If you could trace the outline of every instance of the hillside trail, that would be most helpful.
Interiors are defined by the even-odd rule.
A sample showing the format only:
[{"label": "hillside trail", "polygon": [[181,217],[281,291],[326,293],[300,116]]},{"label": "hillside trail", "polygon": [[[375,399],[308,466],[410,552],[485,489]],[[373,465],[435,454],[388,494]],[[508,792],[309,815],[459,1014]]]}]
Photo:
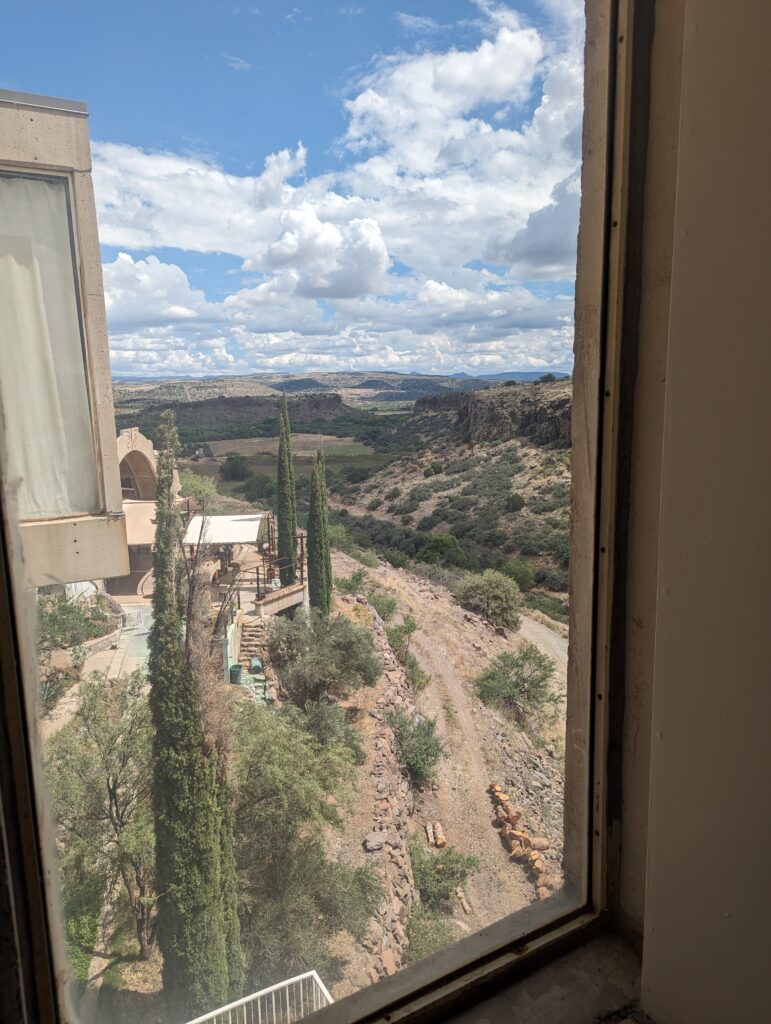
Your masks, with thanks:
[{"label": "hillside trail", "polygon": [[[473,932],[527,905],[535,900],[534,888],[521,866],[510,861],[492,824],[493,816],[487,789],[491,781],[503,778],[503,763],[499,749],[500,725],[492,727],[487,710],[476,700],[468,681],[481,672],[495,655],[516,649],[522,642],[519,633],[501,637],[486,622],[462,610],[449,593],[406,571],[382,564],[365,570],[371,581],[397,598],[401,614],[411,614],[420,626],[411,639],[410,648],[423,669],[430,674],[433,680],[417,700],[421,713],[437,719],[437,730],[449,755],[439,762],[436,787],[418,795],[414,820],[420,830],[426,821],[441,821],[449,845],[478,859],[480,869],[469,878],[465,891],[473,912],[467,918],[459,911],[454,917],[462,931]],[[524,619],[522,635],[555,658],[558,674],[565,673],[568,643],[542,624]],[[337,551],[332,555],[335,576],[349,576],[362,566],[353,559]],[[507,743],[527,744],[515,728],[510,728]]]}]

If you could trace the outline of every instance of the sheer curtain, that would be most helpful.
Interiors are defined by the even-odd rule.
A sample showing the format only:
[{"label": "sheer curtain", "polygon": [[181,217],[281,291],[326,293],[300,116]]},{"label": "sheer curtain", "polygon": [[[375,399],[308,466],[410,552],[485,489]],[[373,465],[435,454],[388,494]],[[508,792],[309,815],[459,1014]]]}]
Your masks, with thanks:
[{"label": "sheer curtain", "polygon": [[67,182],[2,173],[0,177],[0,400],[7,430],[9,486],[17,488],[19,514],[23,520],[101,511],[101,506],[85,372],[68,215]]}]

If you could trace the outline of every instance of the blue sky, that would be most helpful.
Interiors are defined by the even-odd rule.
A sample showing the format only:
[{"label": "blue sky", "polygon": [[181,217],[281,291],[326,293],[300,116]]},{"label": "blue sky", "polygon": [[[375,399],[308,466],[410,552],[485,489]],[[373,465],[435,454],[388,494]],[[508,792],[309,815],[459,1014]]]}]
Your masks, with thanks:
[{"label": "blue sky", "polygon": [[577,0],[536,0],[528,4],[462,0],[263,3],[161,2],[107,3],[6,0],[0,44],[0,84],[5,87],[88,101],[114,373],[153,376],[380,368],[436,372],[568,368],[572,361],[572,300],[578,197],[582,24]]}]

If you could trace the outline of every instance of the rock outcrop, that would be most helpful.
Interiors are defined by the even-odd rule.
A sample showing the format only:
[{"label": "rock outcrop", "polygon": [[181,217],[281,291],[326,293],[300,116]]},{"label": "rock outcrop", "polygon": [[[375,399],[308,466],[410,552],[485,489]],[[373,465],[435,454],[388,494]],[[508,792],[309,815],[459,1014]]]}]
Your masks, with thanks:
[{"label": "rock outcrop", "polygon": [[415,416],[453,411],[462,440],[473,443],[510,440],[519,436],[537,444],[569,447],[571,435],[572,385],[569,380],[543,383],[516,383],[473,393],[421,398],[415,404]]}]

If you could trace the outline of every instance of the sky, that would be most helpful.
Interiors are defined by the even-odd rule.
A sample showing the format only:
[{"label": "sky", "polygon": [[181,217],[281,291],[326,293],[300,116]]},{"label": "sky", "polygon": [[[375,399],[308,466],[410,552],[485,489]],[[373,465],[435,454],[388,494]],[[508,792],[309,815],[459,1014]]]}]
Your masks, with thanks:
[{"label": "sky", "polygon": [[129,4],[90,0],[4,0],[0,52],[0,87],[87,101],[112,363],[114,375],[153,377],[354,370],[481,374],[513,370],[570,370],[572,363],[575,257],[579,199],[583,28],[581,0],[344,0],[253,0],[241,6],[221,0],[134,0]]}]

